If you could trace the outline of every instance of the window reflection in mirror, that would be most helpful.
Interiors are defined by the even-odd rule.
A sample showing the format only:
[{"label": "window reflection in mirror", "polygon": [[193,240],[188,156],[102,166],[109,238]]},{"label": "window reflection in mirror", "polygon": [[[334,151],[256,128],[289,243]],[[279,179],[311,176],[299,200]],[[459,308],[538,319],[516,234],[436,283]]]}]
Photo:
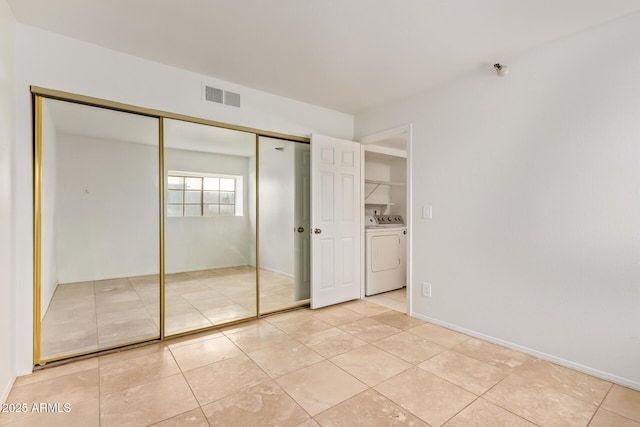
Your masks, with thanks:
[{"label": "window reflection in mirror", "polygon": [[256,316],[256,192],[256,139],[255,134],[176,120],[164,119],[165,211],[165,335],[172,335],[222,324]]}]

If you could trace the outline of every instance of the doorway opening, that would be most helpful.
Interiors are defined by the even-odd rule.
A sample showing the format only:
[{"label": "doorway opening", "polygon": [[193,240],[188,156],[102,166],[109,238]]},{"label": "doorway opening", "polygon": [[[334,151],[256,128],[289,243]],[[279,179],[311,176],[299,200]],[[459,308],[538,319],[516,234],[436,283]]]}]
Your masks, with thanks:
[{"label": "doorway opening", "polygon": [[362,214],[364,219],[363,234],[363,257],[362,264],[364,269],[362,295],[365,299],[407,314],[411,313],[411,249],[411,125],[406,125],[367,136],[362,139],[362,181],[363,185],[362,202]]}]

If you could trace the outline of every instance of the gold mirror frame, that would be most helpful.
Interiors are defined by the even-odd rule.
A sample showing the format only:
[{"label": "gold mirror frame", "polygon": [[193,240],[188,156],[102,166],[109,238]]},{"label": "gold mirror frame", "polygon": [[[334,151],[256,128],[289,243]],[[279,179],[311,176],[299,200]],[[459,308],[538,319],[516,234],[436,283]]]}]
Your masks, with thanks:
[{"label": "gold mirror frame", "polygon": [[[86,355],[103,353],[115,349],[147,342],[157,342],[159,339],[147,339],[102,349],[45,360],[41,360],[41,295],[42,251],[42,102],[44,98],[53,99],[151,117],[159,119],[159,153],[158,164],[161,177],[164,166],[164,119],[167,118],[206,125],[247,132],[255,134],[256,147],[256,179],[259,174],[259,138],[263,136],[304,143],[311,143],[309,138],[235,125],[121,103],[35,86],[31,86],[33,104],[33,264],[33,363],[36,367],[44,364]],[[167,339],[214,329],[227,325],[258,318],[270,313],[260,313],[259,244],[259,203],[256,204],[256,315],[224,324],[207,327],[169,336],[165,336],[165,253],[164,230],[165,225],[164,198],[164,179],[159,179],[159,245],[160,303],[159,340],[163,341]],[[308,301],[293,306],[282,308],[282,311],[302,306],[308,305]],[[256,200],[259,200],[259,179],[256,180]]]}]

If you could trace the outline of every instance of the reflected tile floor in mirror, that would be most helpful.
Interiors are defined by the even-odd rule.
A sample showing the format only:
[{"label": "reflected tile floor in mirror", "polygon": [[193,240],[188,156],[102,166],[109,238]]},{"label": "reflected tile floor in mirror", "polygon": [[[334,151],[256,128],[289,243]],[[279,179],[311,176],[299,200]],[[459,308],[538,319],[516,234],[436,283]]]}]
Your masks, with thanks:
[{"label": "reflected tile floor in mirror", "polygon": [[[159,336],[159,302],[158,277],[154,275],[58,285],[42,324],[42,360],[104,348]],[[255,268],[247,266],[207,270],[167,275],[165,281],[165,320],[166,334],[170,335],[254,316],[256,304]],[[293,278],[263,269],[260,274],[261,282],[261,312],[289,307],[295,304]]]},{"label": "reflected tile floor in mirror", "polygon": [[359,300],[317,310],[303,309],[277,314],[244,323],[43,370],[17,379],[6,403],[70,403],[70,413],[0,413],[0,426],[208,426],[220,425],[241,426],[378,426],[407,425],[428,427],[611,426],[640,427],[640,392],[420,320],[368,301]]}]

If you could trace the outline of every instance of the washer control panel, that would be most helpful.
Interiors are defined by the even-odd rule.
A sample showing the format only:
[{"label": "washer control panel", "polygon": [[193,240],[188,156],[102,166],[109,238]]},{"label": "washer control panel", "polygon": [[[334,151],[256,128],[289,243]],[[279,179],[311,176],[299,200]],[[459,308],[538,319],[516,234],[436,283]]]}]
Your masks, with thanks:
[{"label": "washer control panel", "polygon": [[400,226],[404,225],[404,221],[401,215],[374,215],[373,217],[375,221],[378,226],[383,225],[389,225]]}]

